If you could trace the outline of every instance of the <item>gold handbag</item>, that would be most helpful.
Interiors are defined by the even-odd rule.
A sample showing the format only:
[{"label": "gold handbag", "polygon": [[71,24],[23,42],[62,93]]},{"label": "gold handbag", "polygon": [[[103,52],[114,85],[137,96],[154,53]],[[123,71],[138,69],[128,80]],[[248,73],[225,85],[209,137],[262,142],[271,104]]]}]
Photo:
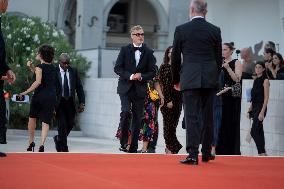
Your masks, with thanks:
[{"label": "gold handbag", "polygon": [[150,97],[152,101],[155,101],[159,99],[158,91],[155,89],[151,89],[149,83],[147,85],[148,89],[148,92]]}]

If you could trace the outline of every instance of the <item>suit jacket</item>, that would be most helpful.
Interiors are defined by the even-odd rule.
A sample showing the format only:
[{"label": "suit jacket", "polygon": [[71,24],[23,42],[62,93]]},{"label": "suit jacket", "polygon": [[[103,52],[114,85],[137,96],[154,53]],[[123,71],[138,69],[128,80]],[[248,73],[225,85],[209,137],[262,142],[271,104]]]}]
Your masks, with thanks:
[{"label": "suit jacket", "polygon": [[[149,49],[145,44],[142,45],[141,50],[141,54],[139,62],[137,66],[136,67],[135,54],[132,43],[128,45],[123,47],[122,47],[119,54],[114,67],[114,71],[119,77],[117,92],[119,94],[126,94],[132,86],[136,86],[135,87],[136,92],[139,97],[144,98],[146,97],[147,81],[152,79],[154,78],[156,74],[156,70],[155,66],[156,60],[153,54],[153,50]],[[142,79],[141,81],[136,81],[130,80],[130,76],[136,73],[141,73]]]},{"label": "suit jacket", "polygon": [[173,45],[172,58],[172,64],[173,83],[175,84],[180,83],[182,91],[183,90],[201,88],[214,88],[218,86],[218,77],[221,70],[222,62],[222,47],[221,32],[219,28],[213,25],[208,22],[203,18],[196,18],[191,21],[182,25],[176,27]]},{"label": "suit jacket", "polygon": [[[0,79],[3,76],[5,76],[7,71],[10,69],[6,63],[6,57],[5,44],[2,33],[1,28],[1,16],[0,18]],[[2,80],[0,80],[0,91],[1,91],[0,93],[2,93],[4,81]]]},{"label": "suit jacket", "polygon": [[[76,108],[75,105],[75,92],[76,92],[79,102],[85,104],[85,96],[82,84],[78,74],[77,70],[69,66],[68,71],[69,71],[69,75],[70,85],[71,96],[73,100],[74,108]],[[60,71],[59,66],[57,66],[56,69],[57,74],[56,81],[56,90],[57,100],[56,107],[57,109],[59,105],[62,98],[62,92],[63,88],[62,83],[62,79]]]}]

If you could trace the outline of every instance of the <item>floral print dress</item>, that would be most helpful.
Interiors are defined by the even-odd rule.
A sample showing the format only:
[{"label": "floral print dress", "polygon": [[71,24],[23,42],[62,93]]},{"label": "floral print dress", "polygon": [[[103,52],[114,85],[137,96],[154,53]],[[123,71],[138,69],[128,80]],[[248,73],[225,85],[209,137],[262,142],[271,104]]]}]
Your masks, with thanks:
[{"label": "floral print dress", "polygon": [[[153,101],[150,97],[148,87],[147,89],[147,95],[144,106],[144,116],[142,120],[142,126],[140,131],[139,140],[142,141],[148,141],[148,142],[152,141],[156,133],[157,135],[158,129],[158,111],[160,102],[160,98],[155,101]],[[154,87],[155,83],[159,82],[157,75],[153,80],[149,81],[148,85],[151,90],[152,90],[156,89]]]}]

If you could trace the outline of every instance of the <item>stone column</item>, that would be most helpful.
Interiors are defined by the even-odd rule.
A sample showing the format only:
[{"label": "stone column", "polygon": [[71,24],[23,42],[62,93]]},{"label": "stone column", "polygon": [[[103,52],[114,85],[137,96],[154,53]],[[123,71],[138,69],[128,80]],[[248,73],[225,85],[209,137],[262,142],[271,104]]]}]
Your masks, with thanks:
[{"label": "stone column", "polygon": [[56,0],[49,0],[48,5],[49,8],[48,12],[49,10],[48,18],[48,22],[49,22],[55,25],[56,27],[57,25],[58,17],[60,9],[60,1]]},{"label": "stone column", "polygon": [[169,13],[169,29],[168,40],[168,44],[171,45],[173,41],[175,29],[176,27],[177,26],[186,22],[187,20],[188,22],[188,16],[190,1],[186,0],[179,0],[178,3],[174,0],[170,0],[169,5],[170,8]]},{"label": "stone column", "polygon": [[99,46],[102,46],[103,36],[103,12],[104,2],[100,0],[86,0],[82,1],[77,1],[77,13],[76,34],[76,44],[75,48],[78,50],[96,48]]}]

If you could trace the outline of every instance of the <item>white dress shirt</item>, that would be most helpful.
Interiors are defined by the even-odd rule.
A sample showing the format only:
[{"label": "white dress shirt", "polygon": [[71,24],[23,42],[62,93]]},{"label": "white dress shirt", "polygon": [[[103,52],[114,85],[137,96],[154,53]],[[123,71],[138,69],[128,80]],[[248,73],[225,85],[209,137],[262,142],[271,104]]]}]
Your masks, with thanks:
[{"label": "white dress shirt", "polygon": [[195,17],[191,18],[191,21],[196,18],[205,18],[202,16],[193,16]]},{"label": "white dress shirt", "polygon": [[[64,87],[64,78],[65,72],[60,66],[59,64],[60,74],[61,74],[62,88],[62,96],[64,96],[64,89],[63,91]],[[69,72],[67,68],[66,74],[68,81],[69,90],[69,94],[71,94],[70,81],[69,76]]]},{"label": "white dress shirt", "polygon": [[[135,54],[136,66],[139,64],[141,53],[138,49],[137,51],[136,49]],[[135,46],[137,45],[133,44],[134,47],[138,47],[141,48],[142,47],[142,43],[140,46]]]},{"label": "white dress shirt", "polygon": [[[138,66],[140,60],[141,52],[138,50],[135,51],[135,56],[136,66]],[[140,46],[138,46],[133,43],[134,48],[135,47],[137,47],[141,48],[142,47],[142,43]],[[133,73],[130,77],[130,80],[134,80],[132,79],[134,75]]]}]

